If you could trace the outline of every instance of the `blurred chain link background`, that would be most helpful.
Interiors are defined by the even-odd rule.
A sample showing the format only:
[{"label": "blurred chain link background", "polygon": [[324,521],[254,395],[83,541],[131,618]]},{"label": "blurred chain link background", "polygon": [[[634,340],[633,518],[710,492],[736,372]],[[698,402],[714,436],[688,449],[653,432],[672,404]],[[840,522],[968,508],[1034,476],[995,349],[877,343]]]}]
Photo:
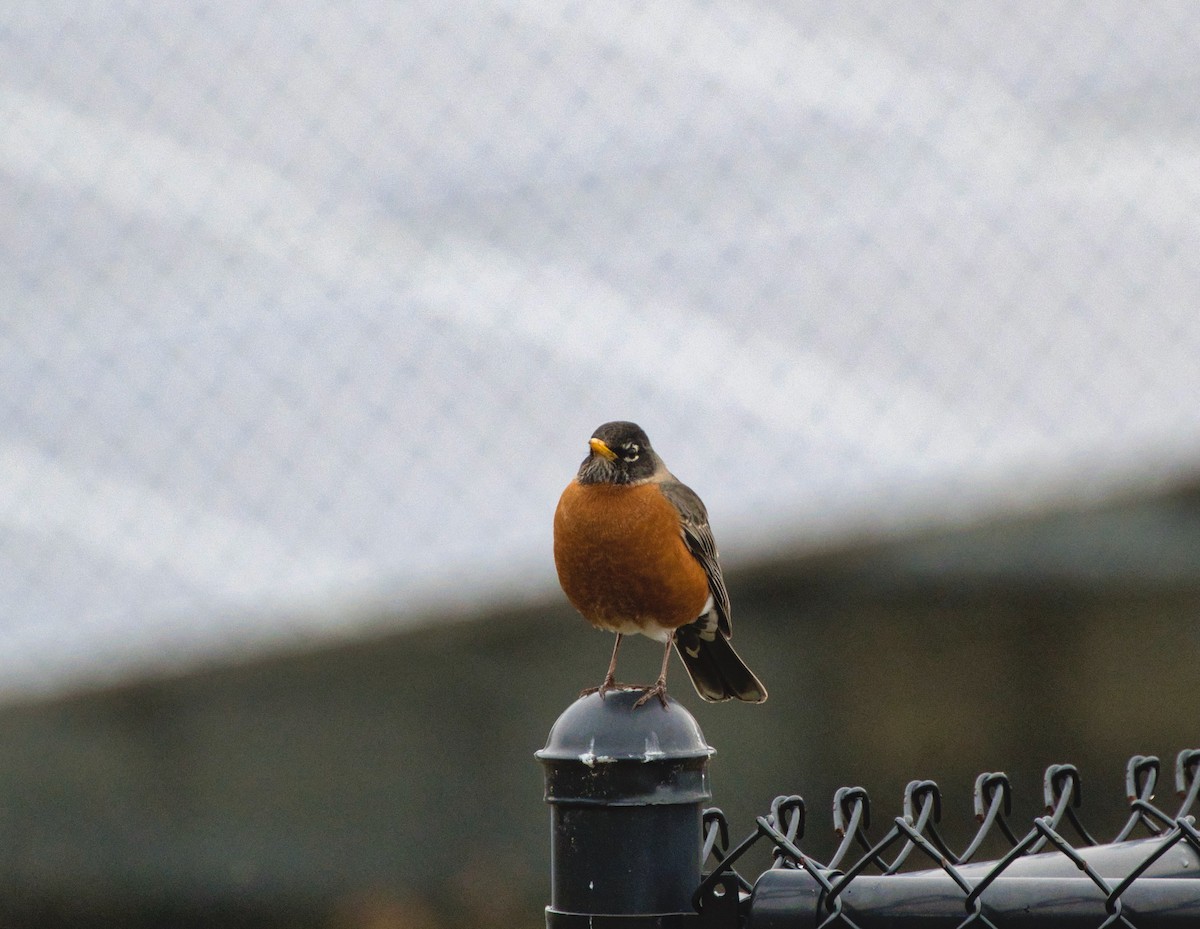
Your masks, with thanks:
[{"label": "blurred chain link background", "polygon": [[0,370],[0,548],[9,564],[0,591],[9,656],[0,662],[0,687],[13,693],[316,634],[372,614],[549,589],[546,514],[593,426],[611,417],[641,420],[674,469],[703,491],[729,548],[752,560],[776,548],[1032,505],[1193,474],[1200,456],[1198,284],[1197,57],[1191,11],[1173,4],[864,5],[836,12],[820,5],[669,2],[592,7],[584,4],[10,4],[0,18],[0,288],[5,304]]}]

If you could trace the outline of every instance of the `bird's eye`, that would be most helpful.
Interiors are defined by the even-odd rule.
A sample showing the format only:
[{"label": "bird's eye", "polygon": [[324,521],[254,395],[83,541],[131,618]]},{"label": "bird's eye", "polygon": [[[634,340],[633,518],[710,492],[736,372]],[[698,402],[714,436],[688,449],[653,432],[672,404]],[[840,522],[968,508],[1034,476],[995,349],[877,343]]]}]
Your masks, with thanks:
[{"label": "bird's eye", "polygon": [[625,443],[622,447],[625,452],[623,456],[623,461],[631,463],[638,460],[640,448],[637,443]]}]

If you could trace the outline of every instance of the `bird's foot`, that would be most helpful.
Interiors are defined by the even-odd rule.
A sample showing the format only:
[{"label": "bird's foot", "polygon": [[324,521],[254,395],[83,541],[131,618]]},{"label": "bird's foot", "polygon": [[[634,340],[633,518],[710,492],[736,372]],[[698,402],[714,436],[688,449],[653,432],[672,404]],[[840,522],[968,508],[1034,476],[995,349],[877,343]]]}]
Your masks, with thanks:
[{"label": "bird's foot", "polygon": [[599,694],[602,700],[607,693],[616,690],[629,689],[632,685],[616,682],[612,677],[608,677],[597,687],[586,688],[579,693],[580,698],[588,696],[592,694]]},{"label": "bird's foot", "polygon": [[657,697],[664,709],[668,709],[665,678],[659,678],[654,685],[646,686],[642,688],[644,692],[640,698],[634,703],[634,709],[640,707],[649,701],[653,697]]}]

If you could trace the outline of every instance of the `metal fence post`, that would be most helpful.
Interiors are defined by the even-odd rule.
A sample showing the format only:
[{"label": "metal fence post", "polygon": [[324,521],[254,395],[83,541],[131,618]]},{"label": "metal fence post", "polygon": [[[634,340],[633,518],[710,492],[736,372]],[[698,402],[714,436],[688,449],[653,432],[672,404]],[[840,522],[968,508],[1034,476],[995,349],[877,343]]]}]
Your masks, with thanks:
[{"label": "metal fence post", "polygon": [[563,712],[552,728],[545,748],[535,754],[545,768],[545,799],[551,807],[551,902],[546,911],[547,929],[619,929],[695,929],[699,918],[690,901],[700,881],[703,807],[711,796],[707,767],[711,753],[694,718],[674,699],[664,708],[655,698],[634,709],[638,691],[613,691],[602,698],[595,694],[580,698]]}]

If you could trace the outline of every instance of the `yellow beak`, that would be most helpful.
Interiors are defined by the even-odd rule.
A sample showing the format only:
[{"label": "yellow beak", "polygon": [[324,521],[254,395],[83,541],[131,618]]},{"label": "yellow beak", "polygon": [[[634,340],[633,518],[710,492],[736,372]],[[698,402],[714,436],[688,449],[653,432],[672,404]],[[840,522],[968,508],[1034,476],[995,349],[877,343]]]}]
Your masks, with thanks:
[{"label": "yellow beak", "polygon": [[617,454],[609,448],[608,444],[597,438],[590,438],[589,444],[593,452],[610,461],[617,459]]}]

